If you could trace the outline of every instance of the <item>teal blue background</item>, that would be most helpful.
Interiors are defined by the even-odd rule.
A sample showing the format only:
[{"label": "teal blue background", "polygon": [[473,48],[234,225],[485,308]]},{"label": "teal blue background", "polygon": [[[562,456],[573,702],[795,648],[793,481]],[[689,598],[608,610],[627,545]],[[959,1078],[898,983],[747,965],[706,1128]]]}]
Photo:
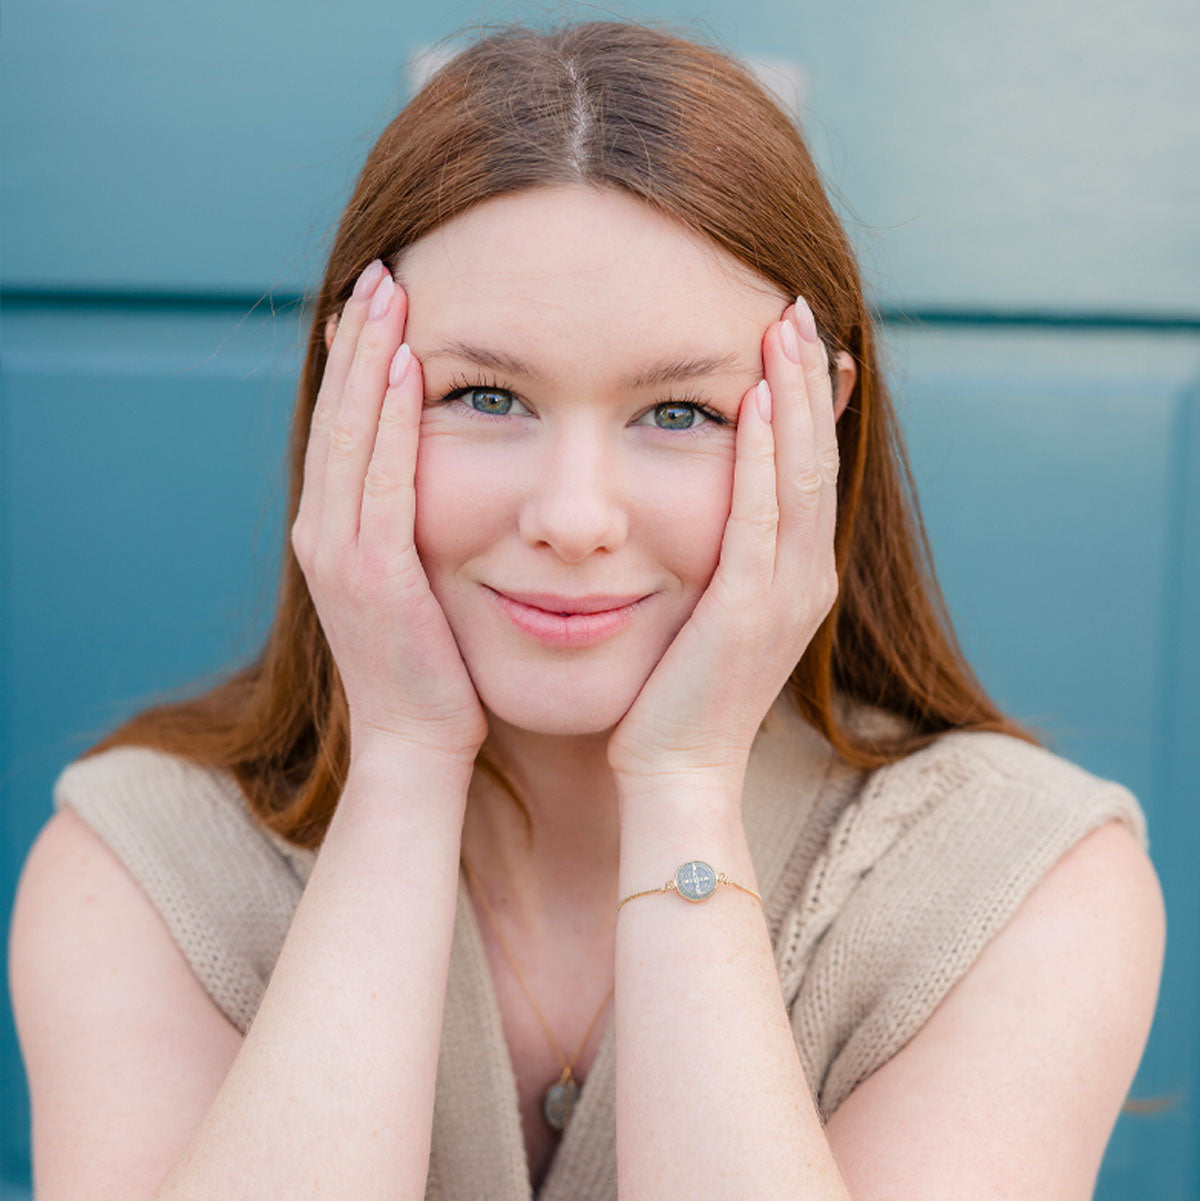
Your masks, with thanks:
[{"label": "teal blue background", "polygon": [[[340,6],[218,0],[202,6],[9,0],[0,25],[0,787],[3,791],[0,911],[8,914],[21,862],[50,810],[50,785],[60,767],[124,715],[255,650],[272,612],[282,531],[283,445],[300,359],[300,298],[317,280],[332,230],[365,153],[409,92],[415,55],[476,21],[621,14],[678,20],[750,58],[796,63],[802,125],[859,254],[871,301],[881,309],[898,407],[940,576],[967,655],[1001,706],[1051,731],[1056,751],[1133,789],[1144,804],[1170,921],[1159,1013],[1131,1096],[1175,1098],[1171,1109],[1120,1117],[1100,1175],[1100,1199],[1200,1197],[1195,1088],[1200,1072],[1200,887],[1194,864],[1200,841],[1200,115],[1200,9],[1190,0],[1149,0],[1137,6],[1057,0],[978,6],[927,0],[828,7],[805,0],[611,7],[429,6],[346,0]],[[28,1095],[11,1015],[5,1007],[0,1049],[0,1198],[25,1196],[30,1176]]]}]

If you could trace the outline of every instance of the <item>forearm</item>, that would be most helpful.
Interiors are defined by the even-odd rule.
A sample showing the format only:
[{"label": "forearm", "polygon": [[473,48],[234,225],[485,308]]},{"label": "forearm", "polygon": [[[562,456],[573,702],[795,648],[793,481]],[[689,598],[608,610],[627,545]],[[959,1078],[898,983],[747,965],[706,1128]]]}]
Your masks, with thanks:
[{"label": "forearm", "polygon": [[[715,1193],[725,1201],[783,1197],[817,1201],[848,1201],[849,1195],[836,1166],[806,1082],[784,1006],[764,912],[756,899],[722,883],[708,900],[691,904],[671,892],[629,900],[618,914],[616,946],[616,1125],[619,1193],[623,1201],[654,1201]],[[684,861],[702,859],[740,884],[759,892],[736,799],[689,796],[659,788],[659,795],[640,795],[627,785],[622,794],[620,897],[664,884]]]},{"label": "forearm", "polygon": [[436,1075],[456,900],[461,833],[469,771],[460,777],[443,763],[400,756],[356,762],[317,858],[259,1009],[224,1083],[184,1154],[155,1198],[295,1201],[354,1197],[358,1201],[417,1201],[425,1194]]}]

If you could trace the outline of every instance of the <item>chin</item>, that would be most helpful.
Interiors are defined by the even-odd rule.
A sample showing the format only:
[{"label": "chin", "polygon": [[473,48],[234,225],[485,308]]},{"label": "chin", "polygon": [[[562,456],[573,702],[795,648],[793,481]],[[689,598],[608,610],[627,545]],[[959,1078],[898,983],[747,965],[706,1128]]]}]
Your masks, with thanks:
[{"label": "chin", "polygon": [[476,686],[485,710],[512,727],[533,733],[555,736],[576,737],[607,733],[617,725],[633,703],[644,680],[595,682],[588,672],[574,669],[568,678],[548,680],[543,672],[509,670],[502,679],[477,681]]}]

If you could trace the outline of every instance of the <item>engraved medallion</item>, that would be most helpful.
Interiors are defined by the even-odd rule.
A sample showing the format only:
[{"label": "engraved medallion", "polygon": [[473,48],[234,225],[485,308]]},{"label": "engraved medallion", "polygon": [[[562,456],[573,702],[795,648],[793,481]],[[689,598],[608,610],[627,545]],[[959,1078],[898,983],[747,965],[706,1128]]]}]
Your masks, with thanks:
[{"label": "engraved medallion", "polygon": [[574,1080],[558,1081],[548,1089],[543,1099],[542,1109],[544,1118],[551,1128],[561,1133],[568,1124],[575,1104],[580,1094],[581,1088]]},{"label": "engraved medallion", "polygon": [[687,862],[678,868],[675,877],[676,888],[680,895],[690,901],[696,902],[705,900],[716,890],[717,876],[715,870],[708,864],[702,861],[696,860]]}]

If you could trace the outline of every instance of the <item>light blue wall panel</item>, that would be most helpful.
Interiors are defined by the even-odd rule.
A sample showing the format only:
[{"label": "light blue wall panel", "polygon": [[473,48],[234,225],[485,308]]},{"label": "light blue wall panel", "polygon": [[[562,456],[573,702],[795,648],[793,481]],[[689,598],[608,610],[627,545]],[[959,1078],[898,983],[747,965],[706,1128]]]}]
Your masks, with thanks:
[{"label": "light blue wall panel", "polygon": [[1200,229],[1194,217],[1200,182],[1200,74],[1194,66],[1200,47],[1200,8],[1190,0],[1154,0],[1134,7],[1111,0],[1020,0],[996,5],[930,0],[922,3],[813,6],[794,41],[832,36],[813,90],[821,158],[863,222],[859,248],[878,273],[872,284],[881,297],[904,308],[1049,309],[1158,313],[1200,310]]},{"label": "light blue wall panel", "polygon": [[[1199,895],[1191,855],[1200,835],[1195,797],[1200,779],[1190,732],[1200,727],[1195,607],[1200,581],[1195,541],[1200,464],[1200,338],[893,328],[888,336],[898,404],[938,569],[965,651],[1003,707],[1046,728],[1059,752],[1136,790],[1149,815],[1153,855],[1166,889],[1171,923],[1163,1000],[1133,1097],[1172,1096],[1195,1090]],[[283,448],[299,356],[293,316],[214,309],[176,312],[38,306],[5,313],[0,353],[5,459],[3,683],[0,701],[7,852],[1,863],[5,912],[25,850],[50,811],[49,787],[58,769],[107,726],[158,695],[251,653],[272,607],[282,530]],[[1101,1175],[1101,1201],[1192,1198],[1197,1184],[1194,1102],[1190,1099],[1163,1114],[1122,1116]],[[3,1113],[17,1115],[1,1153],[11,1180],[28,1175],[26,1098],[11,1028],[5,1025],[0,1057],[9,1074]]]},{"label": "light blue wall panel", "polygon": [[[283,495],[283,444],[294,393],[296,364],[294,320],[243,320],[238,313],[38,311],[4,313],[0,349],[0,413],[3,423],[0,595],[0,787],[4,841],[0,859],[0,911],[7,921],[20,864],[48,812],[49,789],[57,770],[116,722],[161,695],[247,656],[260,639],[274,602]],[[0,1026],[0,1179],[29,1181],[28,1099],[6,995]]]},{"label": "light blue wall panel", "polygon": [[[225,313],[89,313],[37,310],[5,315],[3,383],[11,458],[5,466],[12,506],[6,513],[11,641],[7,650],[11,702],[6,723],[10,773],[31,770],[51,730],[84,735],[108,717],[77,706],[99,695],[114,703],[179,684],[250,648],[274,602],[284,484],[283,442],[292,404],[298,359],[294,316],[242,323]],[[55,688],[43,688],[42,677],[60,680]]]},{"label": "light blue wall panel", "polygon": [[1168,946],[1159,1010],[1132,1097],[1174,1099],[1163,1112],[1122,1116],[1107,1153],[1096,1197],[1186,1200],[1200,1196],[1200,1165],[1197,1161],[1200,985],[1200,882],[1193,865],[1200,838],[1200,757],[1200,644],[1195,633],[1200,596],[1200,338],[1183,337],[993,330],[892,335],[902,418],[940,578],[966,654],[999,704],[1043,729],[1055,751],[1135,790],[1149,816],[1152,855],[1163,883],[1168,913]]},{"label": "light blue wall panel", "polygon": [[[964,648],[997,695],[1066,740],[1090,761],[1138,768],[1130,786],[1147,790],[1154,784],[1151,730],[1162,717],[1160,693],[1166,661],[1162,638],[1175,555],[1170,524],[1174,460],[1173,434],[1185,382],[1200,373],[1200,353],[1196,337],[999,331],[901,335],[894,360],[900,379],[897,402],[908,431],[931,538],[943,557],[942,582],[956,613]],[[1066,718],[1086,696],[1089,719]]]},{"label": "light blue wall panel", "polygon": [[711,32],[738,54],[792,60],[805,80],[803,118],[813,149],[842,204],[877,303],[907,308],[1052,309],[1200,315],[1200,121],[1200,7],[1188,0],[1146,0],[1134,10],[1113,0],[1020,0],[1000,6],[947,3],[824,5],[811,0],[765,0],[755,5],[656,3],[599,8],[501,4],[432,6],[352,0],[334,10],[269,1],[167,7],[142,0],[83,5],[65,0],[18,0],[6,6],[0,49],[0,108],[4,149],[2,250],[7,287],[294,294],[313,282],[321,261],[315,248],[334,220],[372,140],[405,98],[407,59],[421,48],[484,20],[545,19],[548,11],[600,19],[612,12],[678,21]]}]

